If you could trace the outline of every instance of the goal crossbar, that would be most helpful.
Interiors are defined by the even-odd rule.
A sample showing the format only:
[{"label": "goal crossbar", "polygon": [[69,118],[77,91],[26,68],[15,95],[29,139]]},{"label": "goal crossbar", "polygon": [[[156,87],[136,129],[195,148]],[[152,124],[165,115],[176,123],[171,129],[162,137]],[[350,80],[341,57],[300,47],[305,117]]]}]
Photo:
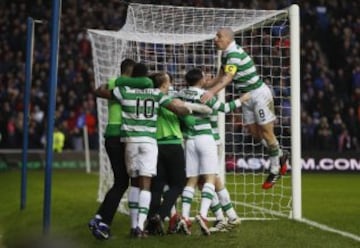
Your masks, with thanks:
[{"label": "goal crossbar", "polygon": [[248,29],[251,26],[267,19],[271,19],[279,15],[288,15],[288,9],[280,10],[261,10],[239,9],[213,8],[188,7],[164,5],[136,4],[135,3],[129,5],[125,24],[122,29],[130,32],[134,31],[140,33],[168,33],[172,34],[176,33],[185,34],[214,34],[218,28],[225,27],[231,28],[235,31]]},{"label": "goal crossbar", "polygon": [[[156,11],[166,11],[166,9],[178,9],[182,10],[186,9],[185,14],[188,15],[193,14],[194,8],[189,7],[157,6],[148,5],[134,4],[130,4],[128,10],[126,22],[122,29],[115,31],[92,29],[88,29],[89,33],[131,41],[155,43],[172,44],[183,44],[203,41],[213,39],[216,33],[216,30],[222,27],[229,27],[236,33],[247,30],[260,25],[264,22],[270,22],[279,17],[288,14],[288,10],[260,11],[261,15],[259,17],[259,11],[251,11],[257,14],[256,18],[254,18],[254,14],[247,14],[245,19],[242,17],[247,10],[241,9],[220,9],[223,15],[225,16],[229,15],[237,17],[229,22],[228,19],[224,18],[215,25],[206,25],[203,21],[199,21],[200,25],[182,25],[178,23],[176,17],[171,19],[155,19]],[[151,8],[151,20],[143,21],[137,21],[139,17],[134,13],[146,11],[148,13]],[[176,29],[171,29],[161,28],[164,25],[176,25]],[[209,9],[205,8],[196,8],[196,11],[204,11],[209,12]],[[215,17],[217,13],[210,11],[209,17]],[[191,18],[194,23],[198,21]],[[187,16],[183,17],[183,19],[190,18]]]}]

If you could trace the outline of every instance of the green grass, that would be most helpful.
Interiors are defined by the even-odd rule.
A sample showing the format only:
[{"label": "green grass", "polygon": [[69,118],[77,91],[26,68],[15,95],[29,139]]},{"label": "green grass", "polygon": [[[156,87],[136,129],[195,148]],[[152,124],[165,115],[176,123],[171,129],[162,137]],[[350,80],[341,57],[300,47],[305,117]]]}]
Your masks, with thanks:
[{"label": "green grass", "polygon": [[[159,248],[172,247],[205,247],[209,248],[230,247],[327,247],[359,247],[360,243],[340,235],[320,230],[306,224],[286,219],[266,221],[244,221],[239,228],[235,229],[230,232],[215,234],[209,237],[201,236],[200,232],[195,227],[192,236],[174,235],[169,235],[162,237],[151,237],[145,240],[133,240],[128,237],[129,225],[129,217],[120,214],[116,215],[112,228],[113,235],[111,239],[104,242],[96,240],[89,234],[87,223],[98,207],[96,200],[98,179],[98,174],[86,174],[82,171],[66,170],[68,171],[54,170],[53,175],[52,205],[51,218],[51,236],[75,242],[77,247],[89,248],[94,247],[155,247]],[[360,174],[304,174],[302,182],[303,217],[360,236]],[[28,196],[26,210],[19,211],[20,179],[20,171],[10,171],[8,172],[0,172],[0,247],[17,247],[16,243],[21,243],[35,237],[40,237],[42,233],[43,189],[43,172],[37,171],[29,171],[28,182]]]},{"label": "green grass", "polygon": [[303,217],[309,219],[334,227],[338,229],[352,233],[360,236],[360,173],[355,173],[351,174],[306,174],[302,176]]}]

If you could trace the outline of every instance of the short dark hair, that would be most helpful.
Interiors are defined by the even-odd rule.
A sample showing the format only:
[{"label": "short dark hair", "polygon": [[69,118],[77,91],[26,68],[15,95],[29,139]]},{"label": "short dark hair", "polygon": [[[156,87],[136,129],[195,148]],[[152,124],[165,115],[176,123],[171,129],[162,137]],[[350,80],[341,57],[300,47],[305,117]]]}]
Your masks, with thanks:
[{"label": "short dark hair", "polygon": [[[154,73],[149,76],[152,80],[154,85],[154,88],[160,88],[164,83],[166,79],[165,77],[167,73],[163,72],[158,72]],[[170,78],[170,75],[169,76]]]},{"label": "short dark hair", "polygon": [[124,74],[131,75],[132,73],[133,68],[136,63],[134,60],[128,58],[124,59],[121,63],[120,68],[122,74]]},{"label": "short dark hair", "polygon": [[148,76],[148,69],[145,64],[141,63],[136,63],[134,66],[133,71],[131,76],[134,77],[144,77]]},{"label": "short dark hair", "polygon": [[186,73],[185,78],[186,81],[189,86],[194,86],[197,82],[203,78],[203,73],[201,69],[197,68],[193,68]]}]

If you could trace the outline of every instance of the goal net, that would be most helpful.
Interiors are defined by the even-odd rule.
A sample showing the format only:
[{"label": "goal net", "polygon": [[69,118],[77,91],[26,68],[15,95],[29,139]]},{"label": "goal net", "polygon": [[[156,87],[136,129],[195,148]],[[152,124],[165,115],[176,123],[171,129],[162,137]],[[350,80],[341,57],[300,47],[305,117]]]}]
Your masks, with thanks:
[{"label": "goal net", "polygon": [[[277,119],[275,126],[276,134],[283,149],[291,150],[291,115],[292,111],[290,84],[290,23],[288,10],[259,10],[237,9],[202,8],[136,4],[129,4],[126,23],[120,31],[88,30],[92,45],[95,80],[97,86],[106,82],[110,78],[120,74],[120,64],[123,59],[128,58],[143,62],[149,67],[150,71],[167,71],[173,75],[175,89],[181,89],[184,85],[184,76],[186,71],[194,67],[200,67],[209,75],[215,76],[219,66],[219,55],[213,41],[218,27],[229,27],[236,32],[236,40],[253,59],[264,82],[271,86],[275,99]],[[278,216],[291,216],[292,210],[292,194],[291,171],[279,181],[274,188],[266,191],[260,188],[268,173],[269,161],[263,146],[253,140],[242,123],[242,117],[240,109],[235,112],[220,116],[219,123],[224,149],[221,165],[226,186],[230,192],[235,209],[241,218],[252,219],[272,218]],[[100,178],[98,196],[98,200],[102,200],[108,189],[112,184],[113,177],[110,164],[104,146],[103,134],[107,119],[107,100],[97,99],[99,126],[100,148],[99,152],[100,160]],[[231,84],[220,96],[226,101],[238,97],[238,93]],[[122,211],[126,211],[126,204],[121,204]],[[191,210],[196,211],[198,206],[193,205]]]}]

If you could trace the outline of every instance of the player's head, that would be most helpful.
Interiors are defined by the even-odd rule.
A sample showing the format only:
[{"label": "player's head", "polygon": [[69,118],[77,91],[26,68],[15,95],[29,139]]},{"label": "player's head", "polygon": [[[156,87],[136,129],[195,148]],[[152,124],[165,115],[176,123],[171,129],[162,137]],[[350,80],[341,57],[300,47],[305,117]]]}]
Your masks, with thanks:
[{"label": "player's head", "polygon": [[148,70],[145,64],[141,63],[136,63],[134,66],[131,76],[134,77],[144,77],[148,76]]},{"label": "player's head", "polygon": [[202,70],[198,68],[193,68],[186,73],[185,78],[186,81],[189,86],[197,86],[201,87],[203,86],[205,82],[205,78],[204,74]]},{"label": "player's head", "polygon": [[234,33],[231,28],[221,28],[219,29],[218,30],[216,34],[215,41],[215,43],[216,47],[220,50],[224,50],[228,47],[230,43],[234,41]]},{"label": "player's head", "polygon": [[172,79],[171,75],[165,72],[157,72],[159,73],[154,73],[150,75],[151,80],[152,79],[155,88],[159,88],[163,93],[167,94],[171,85],[172,81]]},{"label": "player's head", "polygon": [[136,63],[134,60],[127,58],[123,60],[120,66],[121,74],[124,76],[130,76],[132,74],[133,68]]}]

